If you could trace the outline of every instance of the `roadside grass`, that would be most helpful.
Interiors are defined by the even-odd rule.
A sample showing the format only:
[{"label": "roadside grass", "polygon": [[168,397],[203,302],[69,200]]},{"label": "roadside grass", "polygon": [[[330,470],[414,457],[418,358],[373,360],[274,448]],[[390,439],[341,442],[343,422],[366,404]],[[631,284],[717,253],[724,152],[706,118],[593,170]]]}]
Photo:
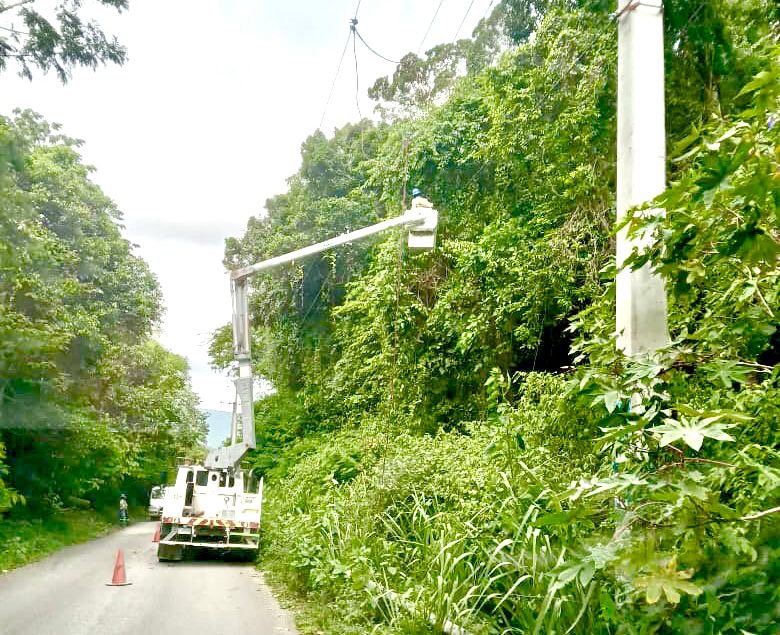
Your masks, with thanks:
[{"label": "roadside grass", "polygon": [[0,519],[0,574],[40,559],[66,546],[87,541],[106,534],[116,527],[116,523],[109,512],[100,512],[92,510],[78,510],[66,509],[54,513],[46,518],[12,518]]},{"label": "roadside grass", "polygon": [[[262,572],[265,581],[271,589],[280,606],[291,614],[294,618],[295,624],[300,635],[318,635],[322,633],[322,622],[325,617],[325,611],[315,603],[309,602],[291,590],[286,581],[284,573],[276,563],[267,561],[261,558],[255,566]],[[345,635],[350,631],[344,631]]]},{"label": "roadside grass", "polygon": [[[281,563],[261,557],[256,566],[263,573],[265,581],[271,589],[280,606],[293,616],[297,630],[302,635],[324,635],[328,634],[349,635],[391,635],[397,632],[389,624],[373,623],[368,626],[362,612],[362,608],[351,603],[349,597],[335,598],[325,598],[314,596],[303,596],[289,585],[288,572]],[[413,616],[407,616],[409,623],[405,632],[411,635],[428,635],[434,632],[427,623],[415,620]]]},{"label": "roadside grass", "polygon": [[[563,379],[536,375],[527,378],[517,409],[506,409],[503,417],[469,423],[464,432],[440,432],[434,435],[415,435],[399,429],[388,433],[385,423],[365,417],[359,429],[346,428],[305,440],[305,453],[293,447],[286,451],[297,458],[268,475],[259,565],[281,602],[293,612],[301,635],[428,635],[463,631],[480,635],[499,632],[561,633],[556,625],[574,626],[570,632],[589,632],[578,614],[590,619],[591,595],[581,587],[566,590],[565,597],[551,586],[562,557],[561,537],[551,527],[536,527],[537,516],[555,504],[550,493],[589,473],[595,460],[588,439],[579,437],[588,419],[562,401]],[[564,421],[562,406],[580,424],[574,429]]]}]

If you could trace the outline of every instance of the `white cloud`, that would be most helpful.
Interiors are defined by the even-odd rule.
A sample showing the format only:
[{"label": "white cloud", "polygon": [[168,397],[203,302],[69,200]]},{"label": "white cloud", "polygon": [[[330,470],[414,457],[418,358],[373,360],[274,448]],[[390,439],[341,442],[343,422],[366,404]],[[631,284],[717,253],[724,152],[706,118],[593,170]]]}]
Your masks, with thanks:
[{"label": "white cloud", "polygon": [[[157,220],[149,218],[142,218],[129,224],[127,228],[128,232],[145,242],[150,239],[166,240],[188,242],[204,245],[215,245],[220,246],[224,245],[225,226],[213,221],[201,221],[194,223],[184,220]],[[228,231],[227,234],[239,234],[242,228],[236,227],[234,231]]]},{"label": "white cloud", "polygon": [[[207,343],[211,331],[230,320],[229,283],[221,262],[224,237],[241,234],[248,218],[259,213],[266,199],[285,190],[285,179],[298,168],[300,143],[318,126],[356,3],[352,0],[281,2],[182,0],[151,1],[133,0],[130,11],[119,15],[104,8],[92,7],[98,19],[130,49],[126,66],[74,71],[72,82],[63,87],[54,76],[36,77],[32,83],[14,77],[12,70],[0,75],[0,113],[9,114],[14,107],[30,107],[63,126],[63,133],[84,139],[84,160],[97,168],[93,178],[123,210],[127,238],[140,246],[137,252],[147,260],[161,282],[167,308],[160,337],[164,345],[187,357],[192,368],[193,384],[205,407],[222,410],[233,397],[232,384],[208,366]],[[403,0],[395,3],[368,1],[361,4],[358,30],[377,51],[394,59],[416,49],[439,1]],[[356,118],[354,62],[350,45],[323,126],[326,132]],[[376,58],[358,43],[361,113],[371,115],[373,105],[364,93],[376,77],[393,72],[394,67]],[[426,47],[452,38],[470,0],[450,0],[442,9],[426,42]],[[490,0],[476,2],[460,35],[468,33],[487,8]]]}]

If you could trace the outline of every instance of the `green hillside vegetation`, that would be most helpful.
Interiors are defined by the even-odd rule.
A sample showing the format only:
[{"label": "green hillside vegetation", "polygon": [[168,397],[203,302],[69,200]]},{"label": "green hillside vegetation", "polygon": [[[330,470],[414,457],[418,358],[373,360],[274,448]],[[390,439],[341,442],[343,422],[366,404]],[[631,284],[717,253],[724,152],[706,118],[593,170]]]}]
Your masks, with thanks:
[{"label": "green hillside vegetation", "polygon": [[3,546],[0,556],[0,574],[44,557],[66,546],[93,539],[109,532],[115,525],[115,515],[108,510],[101,514],[92,510],[76,509],[63,509],[48,514],[44,517],[20,518],[7,519],[0,523],[0,542]]},{"label": "green hillside vegetation", "polygon": [[[363,120],[326,135],[318,130],[302,144],[302,164],[285,192],[267,201],[267,217],[250,219],[245,235],[226,244],[226,265],[241,266],[398,214],[408,206],[411,186],[420,187],[441,213],[437,249],[426,254],[408,252],[401,233],[317,256],[254,278],[251,300],[255,365],[279,391],[256,405],[258,448],[252,459],[267,478],[263,564],[303,605],[311,632],[409,634],[448,631],[448,620],[473,633],[690,634],[773,634],[780,619],[780,516],[779,393],[780,187],[778,6],[769,0],[666,0],[665,7],[669,188],[654,204],[667,210],[664,218],[632,217],[631,230],[652,232],[652,246],[629,266],[651,262],[666,279],[672,344],[650,356],[630,360],[614,349],[616,36],[612,2],[506,0],[465,40],[404,57],[396,73],[371,88],[387,117],[381,124]],[[228,327],[215,334],[211,354],[219,367],[231,360]]]},{"label": "green hillside vegetation", "polygon": [[116,506],[120,490],[127,491],[133,501],[143,504],[147,489],[172,462],[175,456],[197,446],[205,439],[205,424],[189,384],[186,360],[164,349],[152,337],[163,310],[158,282],[121,233],[121,215],[113,202],[89,179],[90,169],[81,162],[77,141],[64,136],[34,113],[25,111],[12,118],[0,117],[0,526],[3,514],[23,520],[44,518],[66,507]]}]

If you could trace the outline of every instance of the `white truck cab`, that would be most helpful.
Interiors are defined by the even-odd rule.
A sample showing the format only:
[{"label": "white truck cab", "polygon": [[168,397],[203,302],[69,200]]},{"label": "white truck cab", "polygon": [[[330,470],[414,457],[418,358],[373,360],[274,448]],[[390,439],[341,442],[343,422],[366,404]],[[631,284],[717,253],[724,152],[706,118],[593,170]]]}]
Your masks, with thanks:
[{"label": "white truck cab", "polygon": [[164,504],[165,488],[164,484],[159,486],[156,486],[151,489],[148,507],[148,513],[150,520],[159,519],[161,518]]}]

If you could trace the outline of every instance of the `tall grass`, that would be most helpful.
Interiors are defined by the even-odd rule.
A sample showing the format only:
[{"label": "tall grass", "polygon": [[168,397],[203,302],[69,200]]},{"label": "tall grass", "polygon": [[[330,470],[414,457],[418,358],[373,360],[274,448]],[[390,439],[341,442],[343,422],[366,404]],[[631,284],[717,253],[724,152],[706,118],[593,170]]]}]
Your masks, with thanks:
[{"label": "tall grass", "polygon": [[[575,459],[562,443],[555,457],[538,448],[521,448],[516,441],[522,421],[513,418],[510,431],[487,423],[474,424],[466,434],[442,433],[431,437],[399,433],[385,446],[383,434],[368,435],[369,425],[361,431],[345,431],[326,436],[317,451],[302,458],[280,483],[270,483],[264,554],[265,565],[280,574],[297,593],[320,607],[312,629],[328,633],[347,632],[408,634],[417,633],[470,633],[480,635],[499,633],[592,633],[598,582],[559,584],[557,575],[568,554],[554,529],[537,521],[547,512],[561,509],[551,492],[563,484],[550,479],[550,474],[561,474],[564,479],[576,476],[589,458],[585,452]],[[349,471],[340,470],[336,456],[349,457]],[[336,612],[341,620],[331,621]]]}]

